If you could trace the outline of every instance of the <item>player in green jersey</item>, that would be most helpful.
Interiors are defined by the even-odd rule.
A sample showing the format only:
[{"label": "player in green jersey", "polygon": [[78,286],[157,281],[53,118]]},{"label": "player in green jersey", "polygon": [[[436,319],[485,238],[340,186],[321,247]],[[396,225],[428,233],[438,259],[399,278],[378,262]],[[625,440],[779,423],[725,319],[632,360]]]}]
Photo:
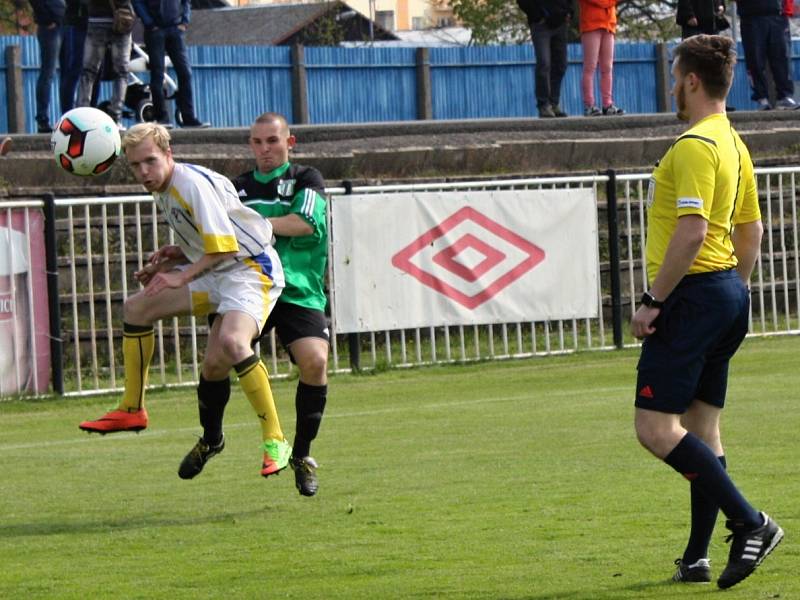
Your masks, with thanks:
[{"label": "player in green jersey", "polygon": [[270,221],[275,237],[275,248],[284,267],[286,287],[265,325],[262,336],[273,328],[299,370],[299,380],[296,392],[296,430],[290,464],[294,471],[297,488],[302,495],[313,496],[318,490],[317,464],[310,454],[310,445],[317,435],[327,399],[327,367],[330,335],[328,321],[324,312],[327,300],[324,288],[328,249],[328,238],[323,178],[316,169],[291,163],[288,154],[296,142],[283,115],[268,112],[259,116],[251,126],[249,144],[256,161],[256,168],[233,179],[240,200]]}]

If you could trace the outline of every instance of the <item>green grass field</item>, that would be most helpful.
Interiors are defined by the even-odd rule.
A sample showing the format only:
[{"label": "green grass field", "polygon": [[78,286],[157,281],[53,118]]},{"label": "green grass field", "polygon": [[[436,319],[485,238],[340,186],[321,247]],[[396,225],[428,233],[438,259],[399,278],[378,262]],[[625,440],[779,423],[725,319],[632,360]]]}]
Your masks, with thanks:
[{"label": "green grass field", "polygon": [[[663,599],[705,597],[723,592],[728,599],[799,598],[797,532],[800,479],[797,474],[799,337],[748,340],[733,363],[723,434],[731,473],[747,497],[778,520],[786,532],[785,541],[752,577],[726,593],[715,587],[667,584],[688,532],[688,483],[637,445],[631,423],[637,351],[623,351],[379,373],[371,376],[338,376],[332,379],[326,419],[313,451],[320,463],[321,492],[311,500],[297,495],[290,472],[265,480],[259,476],[259,428],[247,402],[236,388],[226,415],[228,446],[194,481],[179,480],[176,467],[199,433],[193,389],[150,394],[151,427],[140,435],[88,436],[76,424],[116,403],[112,398],[0,402],[0,516],[0,598],[228,599],[319,598]],[[293,431],[293,381],[273,385],[287,433]],[[716,577],[727,560],[722,517],[710,551]]]}]

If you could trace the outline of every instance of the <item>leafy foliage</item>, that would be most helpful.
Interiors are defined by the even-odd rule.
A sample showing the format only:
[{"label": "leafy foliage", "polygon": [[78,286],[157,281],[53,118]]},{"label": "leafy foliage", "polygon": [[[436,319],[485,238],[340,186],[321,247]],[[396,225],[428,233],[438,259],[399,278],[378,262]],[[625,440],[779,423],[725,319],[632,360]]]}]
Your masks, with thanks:
[{"label": "leafy foliage", "polygon": [[472,30],[472,44],[479,45],[497,43],[522,43],[529,39],[529,34],[527,20],[514,1],[504,0],[450,0],[450,5],[456,18],[466,27]]},{"label": "leafy foliage", "polygon": [[18,35],[32,32],[34,28],[30,4],[24,0],[0,0],[0,35]]},{"label": "leafy foliage", "polygon": [[652,2],[648,0],[619,0],[617,8],[620,34],[628,39],[652,41],[664,41],[679,36],[679,29],[675,22],[675,15],[677,8],[678,0],[669,0],[661,2]]},{"label": "leafy foliage", "polygon": [[[530,39],[527,21],[515,2],[507,0],[450,0],[450,5],[456,18],[466,27],[472,30],[472,43],[477,45],[486,44],[512,44],[523,43]],[[617,7],[619,35],[628,39],[655,41],[663,41],[678,36],[678,30],[674,18],[678,0],[667,0],[660,2],[652,2],[648,0],[619,0]],[[578,40],[577,17],[572,24],[571,39]]]}]

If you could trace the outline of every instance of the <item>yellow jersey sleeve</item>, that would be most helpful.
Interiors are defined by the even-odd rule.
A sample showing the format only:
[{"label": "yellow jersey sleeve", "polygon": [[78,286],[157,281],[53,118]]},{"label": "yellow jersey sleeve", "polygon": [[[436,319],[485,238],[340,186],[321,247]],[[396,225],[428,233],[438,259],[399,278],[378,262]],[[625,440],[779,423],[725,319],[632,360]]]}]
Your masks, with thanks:
[{"label": "yellow jersey sleeve", "polygon": [[748,160],[743,161],[742,172],[742,183],[744,190],[741,202],[741,209],[735,212],[733,219],[733,225],[747,223],[761,220],[761,216],[758,198],[757,186],[752,163],[748,156]]},{"label": "yellow jersey sleeve", "polygon": [[716,149],[716,143],[712,140],[695,136],[688,136],[678,139],[672,157],[672,180],[675,185],[675,206],[678,217],[693,214],[699,215],[709,221],[715,196],[715,189],[719,159],[719,155]]}]

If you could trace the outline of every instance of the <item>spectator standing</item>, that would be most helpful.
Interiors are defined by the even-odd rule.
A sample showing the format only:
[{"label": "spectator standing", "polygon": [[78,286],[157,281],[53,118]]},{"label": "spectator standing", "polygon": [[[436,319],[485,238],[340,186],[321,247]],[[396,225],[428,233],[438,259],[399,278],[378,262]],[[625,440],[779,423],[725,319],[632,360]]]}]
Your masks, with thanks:
[{"label": "spectator standing", "polygon": [[40,69],[36,86],[36,120],[38,133],[52,133],[52,128],[49,115],[52,83],[56,68],[56,62],[59,57],[62,38],[62,29],[66,8],[65,0],[30,0],[34,15],[34,20],[37,25],[37,37],[40,48]]},{"label": "spectator standing", "polygon": [[[121,130],[125,130],[121,120],[129,70],[129,64],[132,41],[133,14],[132,7],[127,0],[89,0],[89,13],[87,33],[84,49],[83,65],[80,80],[77,106],[87,106],[91,104],[92,91],[103,64],[107,47],[109,44],[114,72],[112,92],[109,108],[109,112]],[[123,25],[115,15],[122,11],[130,16],[129,24]]]},{"label": "spectator standing", "polygon": [[752,91],[751,99],[757,103],[759,110],[769,110],[773,108],[769,98],[766,67],[769,66],[774,81],[777,100],[774,107],[779,110],[792,110],[798,108],[798,104],[793,100],[794,86],[790,76],[786,37],[787,19],[784,13],[784,0],[742,0],[737,3],[737,11],[740,18],[741,37],[744,48],[745,60]]},{"label": "spectator standing", "polygon": [[210,127],[209,123],[201,122],[196,115],[193,98],[192,83],[192,73],[185,41],[185,36],[190,20],[190,0],[134,0],[134,9],[144,25],[144,40],[149,57],[150,85],[156,121],[165,126],[171,127],[163,87],[165,68],[165,54],[168,55],[176,72],[178,83],[176,102],[181,118],[179,123],[182,127],[197,128]]},{"label": "spectator standing", "polygon": [[88,0],[66,0],[66,10],[62,35],[60,62],[61,67],[59,91],[62,114],[75,107],[76,94],[82,70],[85,41],[87,33],[89,15],[88,10]]},{"label": "spectator standing", "polygon": [[724,30],[730,28],[730,24],[724,16],[726,8],[724,0],[678,0],[676,19],[677,24],[681,26],[681,38],[685,39],[694,35],[701,34],[715,35]]},{"label": "spectator standing", "polygon": [[560,106],[561,83],[567,68],[567,29],[573,15],[572,0],[517,0],[518,5],[527,17],[536,59],[535,78],[535,92],[539,116],[544,118],[561,117],[567,116]]},{"label": "spectator standing", "polygon": [[[617,23],[616,12],[616,0],[579,0],[580,12],[580,28],[584,59],[582,81],[582,89],[584,108],[584,116],[615,115],[622,115],[625,111],[613,104],[613,67],[615,36]],[[600,71],[600,83],[602,110],[595,104],[594,89],[594,75],[599,63]]]},{"label": "spectator standing", "polygon": [[791,27],[791,20],[794,16],[794,0],[783,0],[783,13],[785,17],[785,35],[787,46],[787,53],[789,68],[789,75],[790,79],[794,80],[794,71],[792,61],[793,52],[792,50]]}]

